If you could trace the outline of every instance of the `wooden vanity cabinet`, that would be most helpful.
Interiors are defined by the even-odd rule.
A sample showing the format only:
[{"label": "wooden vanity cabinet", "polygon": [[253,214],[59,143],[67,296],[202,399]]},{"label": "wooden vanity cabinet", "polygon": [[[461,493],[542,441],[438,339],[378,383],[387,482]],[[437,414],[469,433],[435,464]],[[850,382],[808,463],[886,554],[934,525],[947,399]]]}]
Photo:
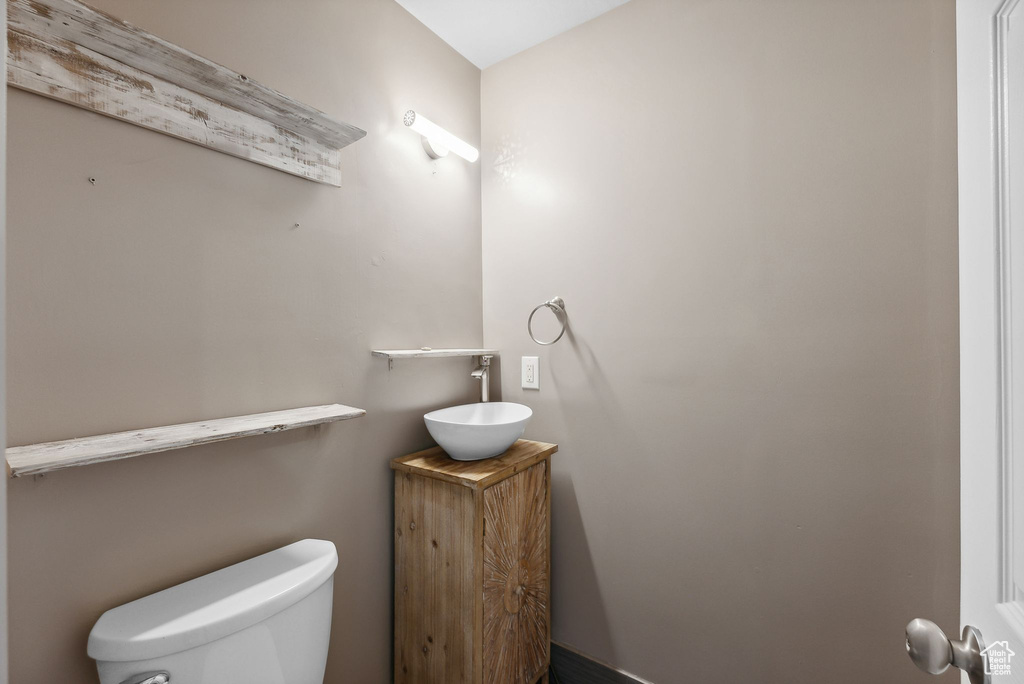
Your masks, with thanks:
[{"label": "wooden vanity cabinet", "polygon": [[476,462],[453,461],[438,447],[392,460],[395,480],[395,583],[394,682],[402,684],[546,684],[550,655],[550,456],[557,451],[557,445],[519,439],[503,456]]}]

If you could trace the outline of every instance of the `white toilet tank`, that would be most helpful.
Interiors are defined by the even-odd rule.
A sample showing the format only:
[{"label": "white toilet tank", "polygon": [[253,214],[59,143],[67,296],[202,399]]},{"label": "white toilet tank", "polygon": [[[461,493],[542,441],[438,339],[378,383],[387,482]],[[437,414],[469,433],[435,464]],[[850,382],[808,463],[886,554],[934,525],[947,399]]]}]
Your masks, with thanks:
[{"label": "white toilet tank", "polygon": [[104,612],[93,628],[88,639],[88,655],[96,660],[101,684],[121,684],[147,681],[174,684],[323,684],[332,616],[333,575],[339,561],[334,544],[328,541],[306,539]]}]

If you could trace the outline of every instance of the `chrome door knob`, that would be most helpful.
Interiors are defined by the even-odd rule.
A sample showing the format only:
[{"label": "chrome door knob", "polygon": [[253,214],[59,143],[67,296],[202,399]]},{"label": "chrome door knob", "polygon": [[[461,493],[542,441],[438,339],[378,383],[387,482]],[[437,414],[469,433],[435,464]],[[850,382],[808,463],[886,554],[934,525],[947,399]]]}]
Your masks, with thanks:
[{"label": "chrome door knob", "polygon": [[981,652],[985,649],[980,631],[971,626],[964,626],[962,640],[950,640],[935,623],[922,619],[914,619],[906,626],[906,647],[911,660],[922,670],[930,674],[942,674],[952,665],[966,672],[972,684],[990,684],[990,676],[985,673],[984,662]]},{"label": "chrome door knob", "polygon": [[945,672],[952,663],[953,652],[951,643],[939,626],[931,621],[921,619],[914,619],[906,626],[906,641],[908,654],[913,662],[922,670],[927,673],[936,675]]}]

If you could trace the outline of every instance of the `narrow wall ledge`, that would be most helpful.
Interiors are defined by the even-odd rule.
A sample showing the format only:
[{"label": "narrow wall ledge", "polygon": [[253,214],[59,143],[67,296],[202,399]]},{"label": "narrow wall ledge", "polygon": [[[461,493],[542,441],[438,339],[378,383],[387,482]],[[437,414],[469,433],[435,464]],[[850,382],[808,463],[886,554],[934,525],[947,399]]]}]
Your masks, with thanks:
[{"label": "narrow wall ledge", "polygon": [[493,356],[501,353],[496,349],[460,348],[447,348],[441,349],[423,348],[416,349],[371,350],[373,357],[386,358],[390,360],[416,358],[433,358],[466,357],[489,355]]},{"label": "narrow wall ledge", "polygon": [[363,409],[337,404],[330,404],[152,428],[8,448],[6,454],[9,477],[41,474],[63,469],[173,450],[244,437],[266,434],[361,417],[367,412]]}]

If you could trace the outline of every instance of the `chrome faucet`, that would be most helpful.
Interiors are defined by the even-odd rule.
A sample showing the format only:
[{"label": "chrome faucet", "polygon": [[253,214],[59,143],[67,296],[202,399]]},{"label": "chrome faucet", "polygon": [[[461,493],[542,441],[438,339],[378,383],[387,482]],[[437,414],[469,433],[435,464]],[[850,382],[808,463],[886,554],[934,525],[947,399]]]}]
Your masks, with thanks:
[{"label": "chrome faucet", "polygon": [[472,377],[481,381],[481,402],[489,402],[489,369],[493,355],[480,355],[480,364],[471,374]]}]

